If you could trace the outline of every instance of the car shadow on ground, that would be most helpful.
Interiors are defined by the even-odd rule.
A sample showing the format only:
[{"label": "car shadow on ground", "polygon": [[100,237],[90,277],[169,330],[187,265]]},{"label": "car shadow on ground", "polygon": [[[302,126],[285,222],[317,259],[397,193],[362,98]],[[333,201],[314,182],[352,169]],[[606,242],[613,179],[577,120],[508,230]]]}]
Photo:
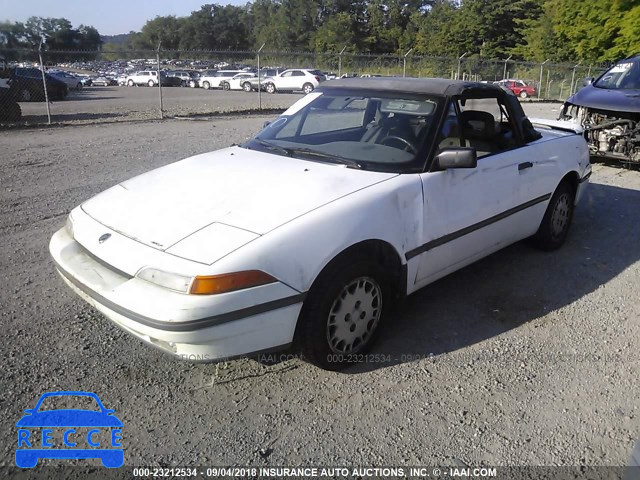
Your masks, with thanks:
[{"label": "car shadow on ground", "polygon": [[640,259],[640,210],[622,205],[640,205],[640,191],[598,184],[589,186],[575,215],[572,229],[565,245],[555,252],[541,252],[523,242],[511,246],[434,283],[408,297],[403,305],[389,317],[380,332],[380,338],[371,351],[373,361],[357,364],[347,369],[345,373],[361,373],[463,349],[533,321],[545,323],[545,315],[569,305],[594,291],[611,280]]}]

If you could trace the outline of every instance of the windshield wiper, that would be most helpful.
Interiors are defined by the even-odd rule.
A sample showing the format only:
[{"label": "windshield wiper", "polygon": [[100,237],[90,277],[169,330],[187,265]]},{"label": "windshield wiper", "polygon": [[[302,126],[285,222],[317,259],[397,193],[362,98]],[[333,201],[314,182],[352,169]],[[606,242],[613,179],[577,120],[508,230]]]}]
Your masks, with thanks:
[{"label": "windshield wiper", "polygon": [[285,149],[290,153],[290,155],[300,154],[313,156],[321,158],[330,160],[334,163],[342,164],[352,168],[363,169],[363,166],[359,163],[353,160],[337,155],[315,150],[307,148],[297,147],[289,147]]},{"label": "windshield wiper", "polygon": [[259,138],[255,138],[252,140],[256,142],[259,144],[269,150],[280,153],[282,155],[288,156],[290,157],[292,155],[289,149],[267,142]]}]

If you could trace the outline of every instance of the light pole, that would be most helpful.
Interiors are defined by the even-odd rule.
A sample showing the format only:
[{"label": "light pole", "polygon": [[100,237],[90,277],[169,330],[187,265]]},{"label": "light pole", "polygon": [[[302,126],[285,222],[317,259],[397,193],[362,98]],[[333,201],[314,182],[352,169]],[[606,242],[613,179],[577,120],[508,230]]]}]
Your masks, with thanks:
[{"label": "light pole", "polygon": [[541,63],[540,70],[540,77],[538,91],[538,100],[540,100],[542,87],[543,75],[543,68],[545,64],[550,60],[548,59]]},{"label": "light pole", "polygon": [[507,66],[508,61],[512,58],[512,55],[511,55],[505,60],[504,64],[503,75],[503,80],[506,80]]},{"label": "light pole", "polygon": [[470,52],[466,52],[460,56],[458,60],[458,64],[457,77],[455,77],[459,80],[460,79],[461,63],[462,59]]},{"label": "light pole", "polygon": [[342,77],[341,76],[342,58],[342,56],[347,47],[346,46],[340,51],[339,56],[339,65],[338,78]]},{"label": "light pole", "polygon": [[163,104],[162,89],[161,80],[162,82],[160,71],[160,57],[161,41],[159,41],[158,46],[156,51],[157,55],[157,73],[158,87],[159,95],[160,115],[160,119],[163,119]]},{"label": "light pole", "polygon": [[413,51],[413,48],[411,48],[404,54],[403,63],[403,77],[407,76],[406,75],[406,59],[409,54]]}]

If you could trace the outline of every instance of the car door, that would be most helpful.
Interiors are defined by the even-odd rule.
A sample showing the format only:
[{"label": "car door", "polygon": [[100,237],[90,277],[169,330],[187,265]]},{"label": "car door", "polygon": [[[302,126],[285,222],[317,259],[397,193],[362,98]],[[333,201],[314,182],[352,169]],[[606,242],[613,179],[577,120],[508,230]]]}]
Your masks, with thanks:
[{"label": "car door", "polygon": [[[487,111],[486,105],[494,104],[498,107],[497,99],[467,100],[455,100],[451,103],[447,117],[438,138],[438,150],[459,146],[469,146],[478,149],[477,167],[442,170],[435,168],[421,175],[424,202],[422,244],[407,254],[407,259],[418,258],[416,278],[414,280],[416,289],[522,238],[527,230],[520,192],[522,181],[520,170],[521,157],[514,152],[519,147],[516,143],[502,142],[497,138],[491,138],[490,129],[494,128],[497,136],[497,130],[502,127],[502,115],[496,119],[497,112]],[[470,133],[469,118],[480,118],[478,132],[486,134],[486,138]]]},{"label": "car door", "polygon": [[295,70],[290,70],[282,73],[280,77],[280,80],[276,86],[282,90],[290,90],[294,89],[296,84],[297,80],[294,75]]}]

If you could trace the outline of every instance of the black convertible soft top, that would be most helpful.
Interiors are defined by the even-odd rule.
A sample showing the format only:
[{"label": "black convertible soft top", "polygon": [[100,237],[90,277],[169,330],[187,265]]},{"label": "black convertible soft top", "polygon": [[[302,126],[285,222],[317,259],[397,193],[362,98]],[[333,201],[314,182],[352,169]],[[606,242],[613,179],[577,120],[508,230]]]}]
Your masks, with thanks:
[{"label": "black convertible soft top", "polygon": [[370,77],[366,78],[349,78],[332,80],[321,83],[317,90],[321,91],[332,88],[365,89],[422,94],[427,94],[447,96],[458,96],[473,92],[476,95],[489,92],[493,95],[507,92],[502,87],[493,84],[436,78],[415,78],[393,77]]}]

